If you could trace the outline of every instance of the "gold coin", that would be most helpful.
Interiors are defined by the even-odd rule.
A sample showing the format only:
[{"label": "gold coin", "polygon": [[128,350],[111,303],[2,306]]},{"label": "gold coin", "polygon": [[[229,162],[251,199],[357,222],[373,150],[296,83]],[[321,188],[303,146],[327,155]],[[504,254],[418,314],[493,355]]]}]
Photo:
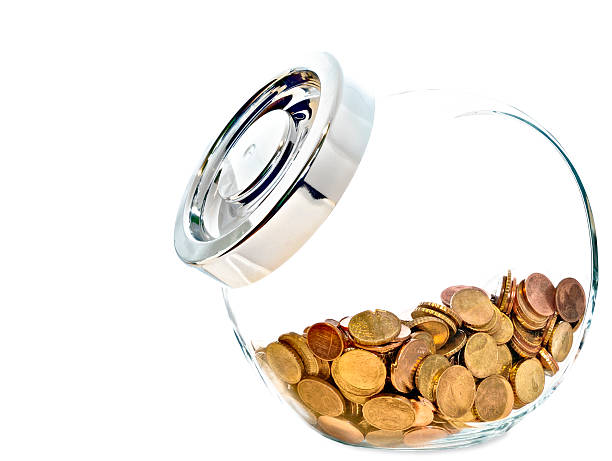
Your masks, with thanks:
[{"label": "gold coin", "polygon": [[318,358],[319,364],[318,363],[319,368],[319,372],[318,377],[325,380],[329,379],[331,375],[331,371],[330,367],[329,362]]},{"label": "gold coin", "polygon": [[476,378],[485,378],[497,372],[498,364],[498,355],[497,344],[493,337],[485,333],[474,333],[467,341],[464,351],[464,357],[465,365]]},{"label": "gold coin", "polygon": [[286,344],[295,350],[301,358],[307,375],[318,375],[320,371],[319,367],[320,361],[312,352],[308,346],[306,340],[303,336],[296,333],[288,333],[281,335],[278,339],[278,341]]},{"label": "gold coin", "polygon": [[462,416],[467,412],[471,410],[474,400],[476,391],[474,377],[468,369],[459,365],[455,365],[446,369],[439,377],[435,390],[436,402],[440,411],[445,415],[452,418],[458,418]]},{"label": "gold coin", "polygon": [[408,430],[404,435],[403,441],[406,446],[413,447],[421,447],[432,441],[447,437],[450,433],[448,431],[440,427],[432,426],[428,426],[424,427],[418,427]]},{"label": "gold coin", "polygon": [[268,345],[266,349],[266,360],[277,376],[283,381],[290,384],[296,384],[301,380],[304,373],[304,365],[298,353],[288,345],[278,342],[273,342]]},{"label": "gold coin", "polygon": [[394,448],[402,445],[403,441],[404,431],[374,430],[367,433],[365,437],[365,441],[373,446],[389,448]]},{"label": "gold coin", "polygon": [[358,426],[344,418],[327,416],[323,415],[318,418],[318,425],[321,430],[334,438],[343,442],[356,445],[360,443],[364,440],[364,436]]},{"label": "gold coin", "polygon": [[573,344],[573,332],[571,324],[562,320],[555,326],[548,344],[548,349],[554,359],[558,362],[562,362],[568,355]]},{"label": "gold coin", "polygon": [[558,314],[556,313],[549,317],[549,318],[543,330],[542,346],[546,347],[548,344],[555,326],[558,318]]},{"label": "gold coin", "polygon": [[427,426],[431,424],[433,420],[435,407],[433,405],[429,400],[419,400],[411,399],[410,401],[412,405],[415,412],[415,419],[412,426],[419,426],[417,427]]},{"label": "gold coin", "polygon": [[411,315],[413,319],[417,319],[423,317],[435,317],[445,322],[450,330],[450,334],[455,334],[457,329],[457,325],[455,321],[450,317],[438,311],[424,307],[420,306],[413,310]]},{"label": "gold coin", "polygon": [[310,408],[319,414],[331,416],[339,416],[345,412],[345,404],[344,399],[340,392],[333,386],[327,382],[317,377],[308,377],[300,381],[297,385],[297,392],[302,401]]},{"label": "gold coin", "polygon": [[463,322],[461,318],[454,310],[447,306],[436,303],[430,302],[421,302],[418,307],[421,308],[421,307],[430,309],[438,312],[452,319],[456,325],[457,328],[461,327]]},{"label": "gold coin", "polygon": [[362,396],[368,396],[384,385],[386,378],[386,368],[384,362],[376,354],[360,349],[353,349],[345,353],[337,359],[333,361],[331,371],[333,378],[337,385],[351,393]]},{"label": "gold coin", "polygon": [[388,311],[375,309],[375,311],[367,310],[353,316],[350,320],[348,326],[349,332],[356,342],[368,346],[376,346],[390,342],[399,335],[401,328],[401,323],[398,317],[394,314]]},{"label": "gold coin", "polygon": [[450,335],[450,331],[447,323],[439,318],[431,316],[420,317],[409,322],[407,324],[411,329],[416,328],[424,330],[432,335],[436,349],[442,347],[447,341]]},{"label": "gold coin", "polygon": [[388,430],[404,430],[410,428],[415,419],[415,412],[411,403],[407,398],[401,396],[390,394],[384,394],[372,398],[363,405],[363,415],[366,421],[371,425],[379,429]]},{"label": "gold coin", "polygon": [[432,354],[424,358],[420,363],[417,368],[415,376],[415,384],[422,396],[430,400],[434,398],[434,385],[436,380],[443,371],[451,365],[448,360],[444,355],[436,354]]},{"label": "gold coin", "polygon": [[493,305],[488,296],[479,289],[475,288],[466,288],[456,292],[451,299],[451,307],[461,318],[464,322],[475,327],[481,327],[487,324],[493,320],[495,306]]},{"label": "gold coin", "polygon": [[525,404],[532,402],[538,398],[543,391],[545,381],[544,370],[539,360],[535,358],[529,358],[515,364],[510,372],[510,380],[516,397],[520,403]]},{"label": "gold coin", "polygon": [[509,415],[513,408],[514,402],[514,395],[512,387],[508,381],[503,377],[499,375],[493,375],[484,379],[478,386],[476,393],[474,405],[479,418],[484,421],[493,421],[504,418]]},{"label": "gold coin", "polygon": [[364,396],[353,394],[346,390],[340,387],[338,387],[340,391],[345,398],[347,400],[352,403],[362,405],[366,403],[372,396],[378,394],[382,390],[384,386],[382,386],[370,395]]},{"label": "gold coin", "polygon": [[514,332],[514,328],[513,324],[511,320],[506,314],[499,313],[501,320],[499,329],[491,334],[497,343],[498,345],[507,343],[511,339]]},{"label": "gold coin", "polygon": [[559,366],[557,362],[553,357],[546,349],[542,348],[538,353],[538,357],[543,367],[545,374],[552,376],[559,370]]},{"label": "gold coin", "polygon": [[503,344],[497,346],[498,354],[498,362],[497,360],[498,367],[496,373],[506,378],[510,377],[509,376],[509,372],[512,366],[512,355],[510,350],[507,345]]},{"label": "gold coin", "polygon": [[461,350],[465,345],[467,341],[467,337],[466,333],[462,329],[458,329],[455,335],[450,338],[445,345],[440,348],[437,353],[449,358]]}]

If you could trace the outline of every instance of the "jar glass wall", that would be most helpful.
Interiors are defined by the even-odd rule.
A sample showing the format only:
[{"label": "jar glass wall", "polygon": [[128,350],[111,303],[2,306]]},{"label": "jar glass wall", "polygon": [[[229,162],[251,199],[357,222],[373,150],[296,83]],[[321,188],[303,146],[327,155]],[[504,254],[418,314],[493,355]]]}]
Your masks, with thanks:
[{"label": "jar glass wall", "polygon": [[[416,444],[388,443],[396,449],[437,448],[468,445],[502,433],[545,400],[558,385],[579,352],[592,315],[597,285],[597,254],[594,224],[584,187],[560,144],[545,130],[516,108],[485,98],[457,92],[431,90],[401,93],[377,99],[371,136],[358,170],[331,214],[307,242],[281,266],[257,282],[240,288],[223,288],[224,301],[245,355],[257,368],[267,385],[323,435],[360,446],[374,446],[361,437],[343,439],[320,424],[319,415],[301,402],[294,386],[280,381],[265,361],[264,348],[283,334],[293,332],[301,335],[308,326],[330,319],[339,320],[370,308],[392,311],[401,319],[411,320],[411,311],[424,301],[439,302],[441,290],[459,284],[478,286],[493,296],[499,293],[502,278],[510,268],[518,282],[534,272],[544,273],[555,286],[567,276],[578,280],[586,292],[587,306],[583,321],[575,328],[572,348],[554,376],[546,376],[544,390],[536,400],[513,411],[508,417],[490,422],[439,423],[445,430],[445,437]],[[351,419],[363,435],[374,428],[363,422],[359,408],[348,411],[341,418]]]}]

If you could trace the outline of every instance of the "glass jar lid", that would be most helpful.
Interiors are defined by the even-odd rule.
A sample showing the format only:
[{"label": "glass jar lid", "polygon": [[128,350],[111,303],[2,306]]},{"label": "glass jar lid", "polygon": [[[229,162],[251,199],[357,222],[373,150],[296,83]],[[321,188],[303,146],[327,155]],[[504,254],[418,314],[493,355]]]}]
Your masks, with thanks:
[{"label": "glass jar lid", "polygon": [[289,259],[310,237],[330,214],[351,180],[360,162],[370,136],[374,115],[374,99],[346,80],[337,61],[330,54],[320,54],[300,66],[284,72],[253,95],[232,118],[207,151],[188,186],[176,220],[174,239],[177,253],[184,262],[198,268],[224,284],[234,288],[260,280]]}]

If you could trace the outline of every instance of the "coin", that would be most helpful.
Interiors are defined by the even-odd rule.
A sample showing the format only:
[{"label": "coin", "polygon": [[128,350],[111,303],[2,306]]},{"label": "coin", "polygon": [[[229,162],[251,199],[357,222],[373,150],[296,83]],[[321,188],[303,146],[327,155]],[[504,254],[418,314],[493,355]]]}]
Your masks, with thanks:
[{"label": "coin", "polygon": [[512,283],[512,277],[511,272],[509,269],[506,277],[505,275],[502,280],[502,284],[500,294],[497,298],[497,306],[502,312],[506,312],[507,306],[509,299],[511,291]]},{"label": "coin", "polygon": [[408,430],[404,435],[403,441],[406,446],[413,447],[421,447],[432,441],[446,437],[450,434],[448,431],[442,428],[434,426],[427,426],[423,427],[419,427]]},{"label": "coin", "polygon": [[494,306],[487,295],[482,290],[475,288],[465,288],[456,292],[451,299],[451,307],[462,319],[466,323],[473,326],[480,327],[485,325],[492,321],[494,314]]},{"label": "coin", "polygon": [[430,349],[430,353],[435,353],[436,349],[433,337],[431,334],[425,331],[419,330],[415,330],[415,331],[411,333],[410,338],[413,339],[421,339],[425,341],[429,345]]},{"label": "coin", "polygon": [[462,285],[456,285],[447,288],[443,290],[440,297],[442,302],[445,306],[450,307],[450,302],[453,295],[458,291],[466,288],[470,288],[477,289],[481,291],[488,296],[488,294],[479,288],[474,286]]},{"label": "coin", "polygon": [[498,354],[498,367],[496,373],[508,379],[510,369],[512,366],[512,355],[507,345],[503,344],[497,346]]},{"label": "coin", "polygon": [[515,364],[510,372],[510,380],[516,397],[520,403],[525,404],[532,402],[540,396],[544,388],[545,379],[543,367],[538,359],[534,358],[529,358]]},{"label": "coin", "polygon": [[476,391],[474,378],[468,369],[459,365],[454,365],[443,371],[438,380],[435,390],[436,403],[441,413],[449,417],[456,418],[460,417],[471,410],[474,400]]},{"label": "coin", "polygon": [[386,367],[382,360],[375,354],[361,349],[354,349],[347,352],[332,362],[331,372],[334,380],[339,387],[353,394],[364,396],[371,395],[384,385],[386,378]]},{"label": "coin", "polygon": [[555,303],[556,309],[562,319],[568,322],[573,323],[581,319],[586,309],[586,298],[584,290],[581,284],[575,278],[564,278],[557,286],[555,296]]},{"label": "coin", "polygon": [[437,303],[429,302],[423,302],[419,304],[418,308],[424,308],[439,312],[447,317],[452,319],[456,327],[457,328],[461,327],[463,322],[461,318],[454,310],[449,307]]},{"label": "coin", "polygon": [[304,366],[298,353],[289,346],[279,342],[273,342],[266,347],[266,360],[276,375],[283,381],[290,384],[296,384],[301,380],[304,373]]},{"label": "coin", "polygon": [[548,344],[548,350],[557,362],[562,362],[568,355],[573,344],[573,332],[572,327],[568,322],[562,321],[555,326]]},{"label": "coin", "polygon": [[491,334],[492,336],[497,343],[498,344],[503,344],[507,343],[511,339],[514,332],[514,327],[512,322],[508,316],[500,312],[500,325],[498,330]]},{"label": "coin", "polygon": [[364,440],[364,436],[358,426],[344,418],[338,417],[334,417],[323,415],[318,418],[318,424],[322,431],[323,431],[332,437],[341,441],[352,444],[359,444]]},{"label": "coin", "polygon": [[307,406],[319,414],[331,416],[339,416],[345,412],[345,403],[342,394],[333,386],[326,381],[316,377],[308,377],[301,380],[297,385],[297,391],[300,398]]},{"label": "coin", "polygon": [[345,342],[343,333],[335,326],[330,323],[323,322],[312,325],[308,330],[307,335],[307,343],[312,352],[320,359],[330,361],[335,359],[341,355],[345,347]]},{"label": "coin", "polygon": [[360,344],[368,346],[377,346],[391,341],[399,335],[401,328],[401,324],[399,318],[394,314],[388,311],[376,309],[375,311],[367,310],[353,316],[350,320],[348,326],[349,332],[355,341]]},{"label": "coin", "polygon": [[362,405],[366,403],[372,396],[378,393],[382,390],[384,386],[382,386],[378,389],[374,391],[369,395],[364,396],[353,394],[339,386],[338,388],[341,393],[345,398],[347,400],[352,403]]},{"label": "coin", "polygon": [[461,350],[464,346],[467,340],[467,335],[463,330],[459,329],[446,343],[446,344],[439,349],[437,353],[449,358]]},{"label": "coin", "polygon": [[278,341],[286,344],[295,350],[301,358],[307,375],[318,375],[320,371],[320,361],[312,352],[308,346],[306,340],[303,336],[296,333],[287,333],[282,335],[278,339]]},{"label": "coin", "polygon": [[543,367],[544,371],[546,375],[553,376],[559,370],[559,366],[557,362],[549,352],[542,347],[538,353],[538,357]]},{"label": "coin", "polygon": [[422,397],[421,400],[410,399],[412,405],[415,412],[415,419],[412,426],[426,426],[430,424],[433,420],[435,407],[433,405],[429,400],[425,401]]},{"label": "coin", "polygon": [[365,441],[373,446],[389,448],[394,448],[402,445],[403,441],[404,431],[374,430],[367,433],[365,437]]},{"label": "coin", "polygon": [[524,288],[525,296],[530,306],[539,314],[543,316],[551,316],[555,311],[555,288],[551,281],[544,275],[539,273],[533,273],[524,280]]},{"label": "coin", "polygon": [[407,323],[411,330],[415,328],[421,329],[426,331],[432,335],[436,349],[444,345],[450,336],[450,332],[448,324],[444,321],[432,316],[427,316],[425,317],[420,317]]},{"label": "coin", "polygon": [[556,313],[549,317],[549,318],[543,330],[542,344],[545,348],[548,345],[558,318],[558,314]]},{"label": "coin", "polygon": [[430,400],[434,399],[434,385],[436,380],[443,371],[451,365],[448,360],[444,355],[436,354],[431,354],[424,358],[417,367],[415,378],[415,384],[422,396]]},{"label": "coin", "polygon": [[319,372],[318,376],[322,379],[327,380],[331,375],[331,371],[330,367],[329,362],[321,359],[317,359],[319,360]]},{"label": "coin", "polygon": [[394,361],[390,367],[390,377],[392,385],[400,392],[407,392],[414,389],[414,376],[417,364],[426,356],[431,353],[431,346],[424,338],[417,338],[415,339],[410,339],[400,348]]},{"label": "coin", "polygon": [[371,425],[379,429],[388,430],[404,430],[410,427],[413,423],[415,419],[415,412],[410,401],[406,397],[390,394],[383,394],[372,398],[365,403],[363,407],[363,415],[366,421]]},{"label": "coin", "polygon": [[424,317],[435,317],[445,322],[450,332],[449,334],[452,335],[456,333],[457,327],[457,323],[450,317],[436,310],[430,309],[424,306],[420,306],[411,312],[412,319],[416,319]]},{"label": "coin", "polygon": [[531,306],[526,299],[524,293],[524,281],[522,281],[517,290],[516,302],[514,304],[513,311],[517,320],[527,329],[534,330],[542,329],[545,325],[548,319],[548,316],[543,316],[537,313]]},{"label": "coin", "polygon": [[508,381],[503,377],[499,375],[493,375],[484,379],[477,387],[474,405],[479,418],[484,421],[493,421],[504,418],[509,415],[512,410],[514,403],[514,395],[512,387]]},{"label": "coin", "polygon": [[467,340],[464,352],[465,365],[476,378],[485,378],[497,372],[498,364],[498,355],[497,344],[493,337],[486,333],[475,333]]}]

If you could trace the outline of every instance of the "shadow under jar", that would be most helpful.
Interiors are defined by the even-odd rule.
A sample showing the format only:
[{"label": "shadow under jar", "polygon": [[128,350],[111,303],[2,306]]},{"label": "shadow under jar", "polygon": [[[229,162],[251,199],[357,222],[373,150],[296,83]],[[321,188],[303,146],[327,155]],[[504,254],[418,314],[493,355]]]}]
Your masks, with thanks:
[{"label": "shadow under jar", "polygon": [[561,146],[552,135],[519,110],[496,101],[464,93],[433,90],[401,93],[375,99],[345,78],[337,61],[326,53],[273,79],[244,104],[209,148],[189,184],[175,224],[175,247],[182,260],[213,277],[222,287],[222,295],[240,345],[269,388],[323,435],[347,444],[408,450],[466,446],[505,432],[552,393],[578,355],[592,317],[597,287],[597,247],[593,218],[583,184]]}]

